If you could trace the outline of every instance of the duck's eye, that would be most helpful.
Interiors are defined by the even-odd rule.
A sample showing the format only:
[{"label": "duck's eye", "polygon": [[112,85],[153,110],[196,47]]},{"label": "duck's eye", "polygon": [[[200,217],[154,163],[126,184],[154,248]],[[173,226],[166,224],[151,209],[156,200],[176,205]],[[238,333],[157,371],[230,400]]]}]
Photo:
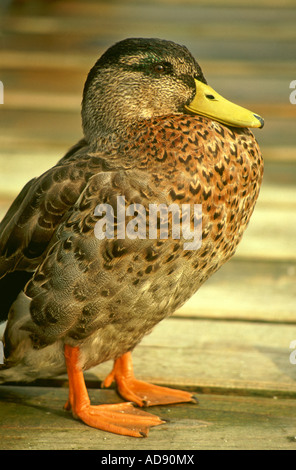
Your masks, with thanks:
[{"label": "duck's eye", "polygon": [[158,64],[154,65],[154,70],[155,72],[160,74],[165,72],[165,67],[161,64]]}]

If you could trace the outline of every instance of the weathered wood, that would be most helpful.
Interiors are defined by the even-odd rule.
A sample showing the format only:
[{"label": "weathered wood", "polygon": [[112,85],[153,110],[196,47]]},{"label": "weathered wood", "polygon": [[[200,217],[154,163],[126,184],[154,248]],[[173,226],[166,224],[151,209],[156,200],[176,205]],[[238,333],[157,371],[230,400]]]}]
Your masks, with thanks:
[{"label": "weathered wood", "polygon": [[[138,439],[106,433],[89,427],[71,417],[70,413],[63,410],[63,406],[67,398],[67,390],[62,388],[22,387],[0,386],[0,450],[156,450],[241,449],[285,449],[296,450],[295,434],[296,424],[295,401],[287,399],[272,399],[257,397],[233,397],[210,395],[200,395],[198,405],[178,405],[149,408],[148,411],[170,421],[156,428],[151,429],[147,439]],[[93,404],[119,402],[118,398],[114,391],[90,390],[90,396]]]},{"label": "weathered wood", "polygon": [[[212,390],[219,389],[226,393],[228,389],[233,393],[259,394],[267,396],[275,394],[282,394],[286,396],[296,396],[296,366],[289,361],[291,352],[290,345],[292,341],[296,339],[296,325],[285,325],[232,321],[213,321],[196,319],[192,320],[188,319],[170,318],[157,325],[152,334],[144,338],[133,354],[135,371],[138,378],[160,384],[180,387],[185,386],[195,390]],[[87,374],[102,380],[112,367],[112,361],[92,369]]]},{"label": "weathered wood", "polygon": [[[232,321],[225,321],[177,318],[173,318],[162,321],[156,328],[151,335],[147,336],[133,352],[133,358],[135,374],[138,379],[163,385],[186,389],[200,393],[212,393],[253,396],[278,397],[296,397],[296,366],[290,360],[290,356],[293,351],[291,344],[296,338],[296,325],[285,325]],[[89,387],[97,387],[111,370],[113,365],[112,360],[84,372]],[[61,385],[67,382],[67,376],[65,375],[52,379],[38,380],[38,384]]]},{"label": "weathered wood", "polygon": [[290,322],[295,324],[295,316],[296,294],[295,290],[296,280],[296,273],[295,262],[291,261],[285,262],[272,262],[271,260],[261,261],[254,259],[249,260],[237,254],[233,259],[226,264],[204,284],[201,288],[175,315],[194,318],[208,318],[274,322],[281,323]]}]

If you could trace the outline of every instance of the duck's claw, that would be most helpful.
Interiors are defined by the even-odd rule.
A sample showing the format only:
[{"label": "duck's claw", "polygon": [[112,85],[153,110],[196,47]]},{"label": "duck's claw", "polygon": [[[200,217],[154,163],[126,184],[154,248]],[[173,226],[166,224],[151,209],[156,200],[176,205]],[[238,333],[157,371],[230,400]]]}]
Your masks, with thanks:
[{"label": "duck's claw", "polygon": [[86,424],[90,426],[101,430],[118,434],[136,437],[147,437],[150,427],[159,425],[165,422],[156,416],[136,408],[130,403],[120,403],[117,404],[93,406],[89,405],[81,409],[72,410],[73,416],[81,420]]},{"label": "duck's claw", "polygon": [[150,427],[159,425],[165,422],[156,416],[138,409],[134,407],[131,403],[123,403],[107,405],[91,406],[86,388],[83,374],[78,365],[79,348],[75,348],[65,345],[65,355],[69,380],[69,398],[65,406],[67,410],[71,409],[74,417],[80,419],[86,424],[98,429],[118,434],[136,437],[147,437]]},{"label": "duck's claw", "polygon": [[115,379],[119,394],[128,401],[132,401],[139,406],[149,406],[188,402],[198,403],[195,396],[188,392],[155,385],[151,384],[135,379],[133,372],[131,353],[126,353],[115,361],[114,368],[102,383],[102,387],[108,387]]}]

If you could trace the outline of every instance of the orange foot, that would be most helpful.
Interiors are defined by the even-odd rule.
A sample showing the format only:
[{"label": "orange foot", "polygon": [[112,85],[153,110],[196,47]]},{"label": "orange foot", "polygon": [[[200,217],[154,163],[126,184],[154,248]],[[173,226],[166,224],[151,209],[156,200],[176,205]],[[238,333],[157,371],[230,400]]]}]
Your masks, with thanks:
[{"label": "orange foot", "polygon": [[105,379],[102,383],[102,387],[109,387],[114,379],[116,382],[118,391],[123,398],[133,402],[139,406],[148,406],[187,402],[197,403],[197,399],[190,393],[184,391],[162,387],[150,384],[143,381],[136,380],[134,376],[131,353],[128,352],[115,361],[113,369],[109,375]]},{"label": "orange foot", "polygon": [[160,418],[133,407],[132,403],[123,403],[107,405],[91,406],[84,379],[83,373],[78,364],[79,354],[79,348],[65,345],[65,356],[69,381],[69,399],[66,404],[65,408],[72,411],[73,416],[80,419],[88,425],[102,430],[118,434],[136,437],[147,437],[150,426],[155,426],[164,423]]}]

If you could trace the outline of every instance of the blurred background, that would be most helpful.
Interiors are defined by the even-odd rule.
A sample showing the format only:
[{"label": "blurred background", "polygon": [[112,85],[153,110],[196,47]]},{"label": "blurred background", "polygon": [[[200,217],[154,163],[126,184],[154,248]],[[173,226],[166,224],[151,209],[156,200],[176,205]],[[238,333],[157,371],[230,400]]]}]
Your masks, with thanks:
[{"label": "blurred background", "polygon": [[[113,43],[127,37],[156,37],[168,39],[186,45],[199,62],[210,85],[227,98],[253,110],[265,118],[265,128],[255,131],[265,160],[265,176],[259,200],[249,227],[235,257],[206,283],[203,287],[176,315],[180,318],[219,320],[217,328],[223,330],[222,320],[233,320],[281,325],[295,324],[296,287],[296,184],[296,106],[290,103],[290,83],[296,79],[296,6],[294,0],[277,1],[269,0],[222,0],[159,0],[155,1],[143,0],[1,0],[1,26],[0,79],[4,85],[4,104],[0,105],[0,212],[2,217],[12,201],[26,182],[52,166],[75,143],[81,138],[80,107],[83,84],[90,68],[101,54]],[[285,330],[280,343],[288,355],[290,341],[296,339]],[[281,336],[279,327],[275,332]]]}]

